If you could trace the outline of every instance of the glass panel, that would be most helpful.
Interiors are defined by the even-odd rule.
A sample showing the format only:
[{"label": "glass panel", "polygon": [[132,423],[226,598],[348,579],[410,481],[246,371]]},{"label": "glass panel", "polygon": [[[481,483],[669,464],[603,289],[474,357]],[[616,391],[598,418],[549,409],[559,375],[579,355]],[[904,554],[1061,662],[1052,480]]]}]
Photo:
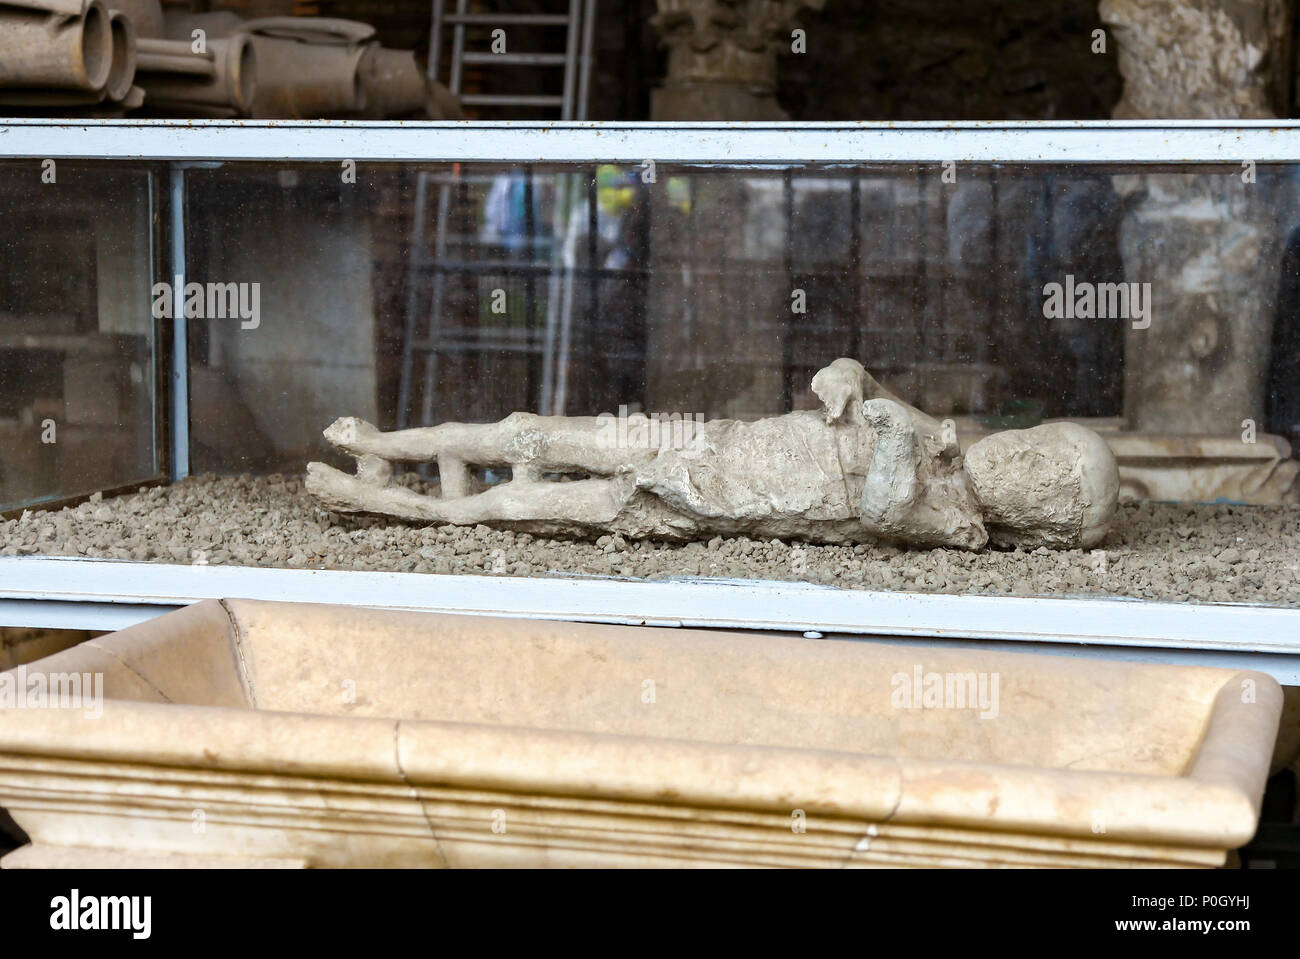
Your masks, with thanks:
[{"label": "glass panel", "polygon": [[[1242,167],[1007,164],[851,165],[361,164],[271,163],[212,163],[185,173],[193,471],[200,474],[251,474],[233,481],[205,475],[166,495],[172,532],[150,559],[441,572],[749,575],[856,587],[955,592],[1110,595],[1176,600],[1296,604],[1296,463],[1287,442],[1300,435],[1300,195],[1295,166],[1261,164],[1246,180]],[[605,540],[591,515],[564,516],[555,524],[457,521],[467,528],[429,532],[422,524],[325,513],[303,488],[305,464],[316,459],[351,472],[357,465],[321,435],[338,416],[358,417],[384,431],[446,423],[492,424],[515,412],[612,418],[633,447],[645,436],[624,430],[640,413],[672,422],[751,421],[821,408],[812,377],[840,356],[856,359],[895,396],[929,413],[964,451],[991,434],[1068,418],[1099,433],[1118,459],[1122,504],[1107,538],[1051,552],[996,542],[979,554],[947,539],[931,550],[882,545],[855,525],[868,505],[860,472],[844,482],[844,525],[824,524],[805,549],[793,523],[755,522],[685,502],[693,537],[715,545]],[[714,464],[730,496],[766,504],[835,470],[795,444],[784,461]],[[513,480],[520,462],[503,453],[456,473],[450,495]],[[435,457],[391,453],[401,484],[437,497],[442,481]],[[599,464],[581,456],[532,478],[555,482],[603,476]],[[578,532],[541,545],[515,535]]]},{"label": "glass panel", "polygon": [[155,480],[160,475],[156,375],[157,338],[151,305],[155,258],[153,186],[151,170],[133,165],[35,161],[0,163],[0,451],[0,511]]},{"label": "glass panel", "polygon": [[[1247,192],[1233,170],[1189,168],[1134,174],[1119,167],[965,166],[952,184],[938,167],[679,168],[660,163],[650,184],[640,166],[515,167],[481,164],[363,167],[355,185],[341,182],[338,166],[230,164],[189,173],[188,245],[195,278],[246,285],[260,296],[260,321],[216,320],[192,325],[198,469],[292,468],[327,449],[317,428],[345,408],[386,428],[457,420],[483,423],[519,410],[572,415],[657,409],[747,419],[819,405],[809,386],[813,373],[840,355],[856,358],[897,395],[967,431],[1081,417],[1104,429],[1143,428],[1178,434],[1239,434],[1244,417],[1287,435],[1299,419],[1287,383],[1269,381],[1270,330],[1287,235],[1296,226],[1294,169],[1262,168]],[[241,408],[238,427],[226,415],[232,399]]]}]

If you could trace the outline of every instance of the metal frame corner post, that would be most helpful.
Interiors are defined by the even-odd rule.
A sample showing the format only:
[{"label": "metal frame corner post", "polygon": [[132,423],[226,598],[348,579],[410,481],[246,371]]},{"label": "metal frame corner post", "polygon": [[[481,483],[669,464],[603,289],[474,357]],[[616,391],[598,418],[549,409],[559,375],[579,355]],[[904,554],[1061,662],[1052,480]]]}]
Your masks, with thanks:
[{"label": "metal frame corner post", "polygon": [[185,171],[179,163],[170,166],[169,198],[170,244],[169,262],[172,287],[173,306],[169,406],[171,480],[176,482],[190,475],[190,415],[188,369],[188,336],[184,294],[186,270],[185,227]]}]

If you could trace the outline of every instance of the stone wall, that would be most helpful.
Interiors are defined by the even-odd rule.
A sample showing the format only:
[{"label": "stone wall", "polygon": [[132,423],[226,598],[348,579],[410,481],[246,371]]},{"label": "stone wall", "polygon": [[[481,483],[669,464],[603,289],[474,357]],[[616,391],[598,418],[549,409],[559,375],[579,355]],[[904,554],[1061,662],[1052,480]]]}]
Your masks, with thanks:
[{"label": "stone wall", "polygon": [[906,4],[881,0],[832,0],[821,13],[804,16],[809,53],[782,57],[780,102],[794,118],[812,120],[891,119],[997,119],[1106,118],[1121,93],[1113,42],[1104,54],[1092,52],[1092,30],[1102,27],[1095,0],[931,0]]}]

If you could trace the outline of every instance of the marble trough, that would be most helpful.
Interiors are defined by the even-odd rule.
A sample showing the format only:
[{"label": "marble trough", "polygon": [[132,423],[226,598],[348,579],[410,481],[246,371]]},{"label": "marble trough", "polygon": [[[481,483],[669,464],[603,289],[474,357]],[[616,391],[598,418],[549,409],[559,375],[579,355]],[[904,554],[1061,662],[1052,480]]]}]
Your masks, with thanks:
[{"label": "marble trough", "polygon": [[[1266,674],[1021,654],[745,633],[600,625],[229,600],[205,601],[0,675],[0,803],[31,840],[0,862],[4,867],[153,865],[335,867],[372,866],[1216,866],[1253,835],[1281,708],[1280,687]],[[51,707],[33,691],[72,675],[102,676],[102,699]]]}]

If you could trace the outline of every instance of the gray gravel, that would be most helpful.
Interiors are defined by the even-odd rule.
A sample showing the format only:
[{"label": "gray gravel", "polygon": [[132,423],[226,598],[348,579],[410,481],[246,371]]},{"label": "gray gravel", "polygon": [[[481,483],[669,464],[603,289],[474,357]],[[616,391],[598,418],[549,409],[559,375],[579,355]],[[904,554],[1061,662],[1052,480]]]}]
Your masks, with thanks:
[{"label": "gray gravel", "polygon": [[1300,507],[1184,506],[1143,503],[1121,505],[1117,524],[1101,551],[967,552],[947,549],[914,550],[877,546],[814,546],[733,538],[681,545],[626,541],[616,536],[590,541],[554,540],[478,527],[422,527],[373,518],[344,517],[318,509],[296,477],[203,477],[176,484],[0,523],[0,555],[64,555],[155,562],[501,575],[585,574],[646,578],[697,576],[793,580],[855,588],[1012,595],[1107,595],[1180,601],[1251,602],[1300,607]]}]

